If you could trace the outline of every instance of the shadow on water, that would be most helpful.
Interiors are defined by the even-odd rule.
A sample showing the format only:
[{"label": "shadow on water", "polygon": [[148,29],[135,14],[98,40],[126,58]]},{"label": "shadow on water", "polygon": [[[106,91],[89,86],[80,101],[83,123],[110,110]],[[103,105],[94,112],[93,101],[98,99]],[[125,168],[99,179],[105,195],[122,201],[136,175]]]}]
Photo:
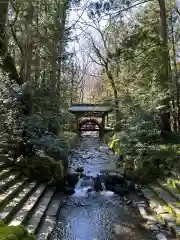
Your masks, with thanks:
[{"label": "shadow on water", "polygon": [[100,171],[107,169],[111,170],[115,169],[116,161],[115,157],[111,151],[107,147],[107,146],[100,142],[97,136],[82,136],[77,147],[74,150],[70,161],[72,170],[82,166],[84,170],[84,175],[80,175],[73,194],[67,197],[66,203],[59,210],[56,227],[51,233],[50,240],[104,240],[125,239],[123,240],[132,239],[143,240],[152,239],[148,232],[141,228],[141,219],[137,211],[134,207],[130,206],[124,197],[124,194],[117,194],[113,191],[107,190],[107,185]]}]

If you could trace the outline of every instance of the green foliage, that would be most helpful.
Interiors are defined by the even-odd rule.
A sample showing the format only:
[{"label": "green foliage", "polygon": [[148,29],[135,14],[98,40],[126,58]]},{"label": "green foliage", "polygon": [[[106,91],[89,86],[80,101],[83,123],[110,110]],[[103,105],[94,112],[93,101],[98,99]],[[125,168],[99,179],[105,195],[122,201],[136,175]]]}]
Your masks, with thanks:
[{"label": "green foliage", "polygon": [[64,176],[64,165],[63,160],[56,161],[53,159],[47,156],[37,156],[35,157],[27,158],[23,158],[19,159],[15,166],[18,170],[20,169],[22,173],[30,179],[32,180],[36,180],[40,182],[45,182],[49,184],[57,186]]},{"label": "green foliage", "polygon": [[43,136],[40,138],[32,138],[30,139],[31,143],[35,146],[35,148],[39,149],[43,149],[48,153],[50,154],[52,152],[56,153],[57,152],[67,153],[69,150],[69,149],[68,145],[66,141],[63,137],[59,137],[55,135],[52,133],[45,132]]},{"label": "green foliage", "polygon": [[[62,179],[67,170],[68,162],[68,152],[69,152],[73,142],[76,135],[72,133],[68,133],[58,132],[59,136],[49,131],[49,122],[50,118],[42,114],[38,114],[24,115],[21,111],[22,104],[23,98],[23,89],[19,89],[13,93],[7,104],[3,106],[7,111],[5,115],[6,122],[6,130],[9,135],[9,143],[13,143],[15,146],[12,152],[15,159],[18,157],[16,167],[19,170],[26,176],[31,179],[43,182],[47,182],[51,184],[58,184]],[[66,122],[66,119],[62,119],[63,121],[59,122],[55,122],[55,126],[57,127],[63,124],[62,126],[70,121],[72,115],[69,115],[69,118]],[[9,118],[9,113],[11,113],[11,118]],[[56,117],[52,114],[54,119]],[[14,103],[11,105],[9,104]]]},{"label": "green foliage", "polygon": [[180,166],[179,158],[180,150],[180,145],[178,144],[163,143],[163,139],[160,137],[160,133],[158,125],[156,120],[153,115],[149,114],[145,112],[139,111],[139,112],[127,120],[122,122],[122,131],[118,133],[110,134],[106,135],[104,139],[108,145],[119,157],[118,167],[124,168],[126,173],[128,177],[134,180],[142,183],[146,183],[156,179],[159,175],[163,175],[169,172],[173,169],[177,169],[178,166]]},{"label": "green foliage", "polygon": [[21,225],[17,226],[8,226],[1,221],[0,226],[0,239],[3,240],[35,240],[35,236],[31,235],[30,236],[24,226]]},{"label": "green foliage", "polygon": [[75,146],[77,141],[77,137],[78,137],[76,133],[72,132],[65,131],[65,132],[60,133],[60,139],[63,139],[66,143],[68,147],[69,150]]},{"label": "green foliage", "polygon": [[117,134],[115,133],[113,137],[109,138],[108,143],[109,147],[113,149],[115,153],[121,157],[118,163],[118,167],[123,168],[128,177],[138,182],[143,183],[147,183],[152,181],[158,177],[159,175],[163,175],[169,173],[173,169],[177,170],[178,167],[180,167],[179,154],[180,156],[180,145],[176,145],[168,144],[165,145],[156,143],[150,144],[148,142],[144,143],[141,142],[136,139],[131,139],[133,138],[126,133],[122,132]]},{"label": "green foliage", "polygon": [[76,133],[67,132],[61,133],[59,137],[51,133],[46,132],[39,139],[36,134],[34,138],[29,138],[30,145],[34,145],[33,146],[34,155],[23,156],[19,157],[16,162],[16,168],[22,172],[26,176],[31,179],[35,179],[41,182],[47,182],[54,185],[59,184],[59,183],[67,172],[68,164],[68,154],[70,150],[76,143]]},{"label": "green foliage", "polygon": [[[3,19],[7,19],[5,32],[6,34],[5,38],[8,39],[7,48],[12,59],[15,64],[7,66],[7,72],[12,73],[12,68],[15,68],[17,76],[21,81],[20,85],[12,79],[9,81],[8,77],[1,68],[0,75],[2,80],[0,86],[0,90],[2,98],[0,99],[1,113],[1,120],[0,125],[1,131],[4,130],[9,133],[9,141],[17,145],[33,145],[41,141],[52,142],[56,145],[54,148],[60,150],[60,144],[62,144],[62,149],[67,151],[67,147],[62,138],[61,143],[57,143],[57,137],[51,137],[51,140],[43,137],[45,131],[58,135],[59,131],[70,130],[71,115],[67,113],[67,108],[70,102],[76,100],[78,96],[77,89],[77,84],[80,84],[76,70],[79,66],[77,63],[75,66],[72,53],[67,51],[67,46],[71,32],[65,28],[68,9],[72,3],[66,0],[40,1],[34,0],[30,1],[19,1],[14,1],[10,3],[7,1],[9,12]],[[48,148],[52,149],[52,145]]]}]

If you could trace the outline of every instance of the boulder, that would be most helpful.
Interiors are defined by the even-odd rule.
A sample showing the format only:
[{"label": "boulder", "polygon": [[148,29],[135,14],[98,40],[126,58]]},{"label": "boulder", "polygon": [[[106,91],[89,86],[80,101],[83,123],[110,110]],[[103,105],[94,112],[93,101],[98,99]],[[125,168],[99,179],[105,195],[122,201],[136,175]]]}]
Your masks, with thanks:
[{"label": "boulder", "polygon": [[126,181],[123,175],[122,175],[118,173],[109,173],[105,175],[105,184],[108,185],[113,185],[113,186],[117,184],[120,185],[126,185]]},{"label": "boulder", "polygon": [[121,196],[125,194],[128,194],[129,192],[130,191],[126,188],[125,188],[120,185],[116,185],[114,188],[114,193],[115,193]]},{"label": "boulder", "polygon": [[104,190],[102,188],[101,179],[99,175],[98,174],[96,178],[94,178],[94,188],[96,192]]},{"label": "boulder", "polygon": [[84,170],[83,167],[76,167],[78,168],[74,171],[79,172],[81,173],[85,171]]},{"label": "boulder", "polygon": [[67,186],[74,188],[78,180],[78,174],[76,173],[72,174],[67,174],[69,175],[65,176],[64,181],[64,185]]},{"label": "boulder", "polygon": [[75,192],[74,188],[68,186],[64,188],[64,193],[68,195],[71,195],[75,193]]}]

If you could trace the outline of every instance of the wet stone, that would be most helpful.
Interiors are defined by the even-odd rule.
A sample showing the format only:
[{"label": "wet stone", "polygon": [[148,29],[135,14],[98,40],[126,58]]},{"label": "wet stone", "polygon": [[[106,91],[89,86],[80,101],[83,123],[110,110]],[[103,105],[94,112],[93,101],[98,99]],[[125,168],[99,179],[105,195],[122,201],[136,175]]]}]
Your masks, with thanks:
[{"label": "wet stone", "polygon": [[167,240],[167,239],[163,234],[159,233],[157,234],[155,235],[157,236],[155,236],[157,240]]},{"label": "wet stone", "polygon": [[84,172],[84,171],[83,167],[79,167],[74,171],[79,172]]},{"label": "wet stone", "polygon": [[82,155],[82,158],[85,159],[89,159],[90,155],[88,154],[89,155],[85,154],[87,155]]},{"label": "wet stone", "polygon": [[129,192],[129,190],[128,189],[124,187],[124,189],[121,185],[117,185],[114,187],[114,191],[116,194],[123,195],[130,193]]},{"label": "wet stone", "polygon": [[158,226],[154,224],[155,225],[150,225],[151,232],[152,231],[159,231],[159,230]]},{"label": "wet stone", "polygon": [[70,195],[74,194],[75,192],[74,188],[70,187],[66,186],[68,187],[65,187],[64,192],[65,194]]}]

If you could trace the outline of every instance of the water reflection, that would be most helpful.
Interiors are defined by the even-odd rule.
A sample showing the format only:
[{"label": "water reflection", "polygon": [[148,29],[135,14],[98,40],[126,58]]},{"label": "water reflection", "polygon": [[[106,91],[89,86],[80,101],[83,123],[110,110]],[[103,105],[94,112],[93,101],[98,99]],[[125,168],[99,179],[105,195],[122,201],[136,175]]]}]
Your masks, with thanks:
[{"label": "water reflection", "polygon": [[82,137],[94,137],[99,138],[99,131],[82,131],[81,134]]}]

